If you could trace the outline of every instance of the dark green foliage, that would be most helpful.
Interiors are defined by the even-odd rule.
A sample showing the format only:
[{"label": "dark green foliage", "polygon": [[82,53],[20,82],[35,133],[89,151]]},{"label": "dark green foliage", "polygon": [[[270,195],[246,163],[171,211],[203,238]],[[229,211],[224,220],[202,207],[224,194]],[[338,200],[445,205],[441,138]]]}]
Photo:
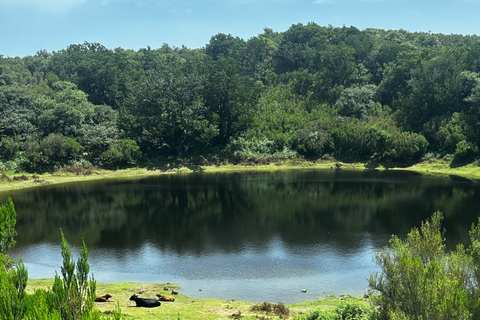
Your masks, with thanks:
[{"label": "dark green foliage", "polygon": [[76,141],[73,138],[65,137],[61,134],[54,134],[52,133],[38,142],[34,140],[27,141],[25,144],[25,156],[29,162],[24,163],[24,169],[33,171],[38,170],[51,170],[56,166],[60,166],[78,158],[83,151],[83,147]]},{"label": "dark green foliage", "polygon": [[111,147],[100,155],[99,160],[101,164],[107,167],[117,167],[122,165],[126,165],[133,164],[140,158],[141,154],[140,149],[134,141],[130,139],[123,139],[110,146]]},{"label": "dark green foliage", "polygon": [[0,140],[0,159],[5,160],[9,160],[13,159],[16,154],[20,151],[22,144],[23,143],[14,137],[6,136]]},{"label": "dark green foliage", "polygon": [[365,117],[372,114],[375,106],[375,103],[373,99],[375,94],[376,88],[374,85],[366,85],[366,86],[346,88],[341,94],[340,97],[336,102],[335,105],[340,115],[345,116],[360,118]]},{"label": "dark green foliage", "polygon": [[75,160],[85,159],[97,165],[115,167],[139,161],[124,152],[120,140],[130,140],[136,143],[144,161],[150,162],[160,158],[188,158],[232,155],[231,150],[244,138],[251,145],[258,145],[260,140],[273,142],[273,153],[292,149],[291,157],[301,155],[312,158],[330,155],[345,160],[408,164],[420,160],[426,152],[442,155],[454,155],[456,164],[472,161],[480,156],[480,59],[475,50],[480,48],[480,37],[375,29],[360,30],[354,27],[320,26],[314,23],[292,25],[286,32],[275,32],[269,29],[247,41],[228,34],[216,34],[202,49],[173,48],[165,44],[159,49],[146,48],[138,50],[109,49],[97,43],[72,44],[63,50],[51,53],[40,51],[37,55],[21,58],[0,58],[0,168],[7,169],[23,166],[30,170],[50,170],[69,161],[66,157],[51,159],[38,147],[51,133],[75,140],[83,147],[82,153],[74,156]]},{"label": "dark green foliage", "polygon": [[14,204],[10,196],[4,204],[0,206],[0,253],[4,254],[14,246],[16,242],[14,238],[17,234],[15,229],[16,221],[16,213]]}]

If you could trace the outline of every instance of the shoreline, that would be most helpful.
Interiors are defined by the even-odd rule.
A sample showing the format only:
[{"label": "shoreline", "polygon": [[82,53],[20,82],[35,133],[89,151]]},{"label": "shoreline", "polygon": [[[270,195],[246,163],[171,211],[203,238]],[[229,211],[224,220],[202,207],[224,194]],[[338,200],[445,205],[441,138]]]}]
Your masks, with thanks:
[{"label": "shoreline", "polygon": [[335,169],[338,163],[341,170],[393,170],[417,172],[423,174],[444,177],[454,176],[463,178],[471,181],[480,180],[480,167],[473,164],[469,164],[460,167],[452,168],[447,161],[438,160],[433,162],[425,162],[419,163],[406,167],[395,167],[387,168],[381,165],[375,165],[364,163],[348,163],[332,161],[309,162],[307,161],[287,161],[280,163],[274,163],[258,165],[239,165],[227,164],[218,166],[214,165],[201,166],[193,168],[183,167],[164,170],[156,169],[150,169],[139,167],[115,170],[97,169],[90,174],[86,175],[64,172],[57,172],[40,174],[22,173],[10,173],[6,175],[11,181],[4,179],[0,180],[0,194],[20,190],[37,188],[52,185],[101,180],[120,179],[131,179],[169,174],[184,174],[196,172],[212,173],[229,172],[266,171],[291,170],[330,170]]},{"label": "shoreline", "polygon": [[[161,318],[189,320],[206,319],[232,319],[232,313],[239,312],[248,319],[276,319],[275,314],[271,313],[265,318],[265,312],[252,310],[252,306],[263,304],[258,302],[230,299],[223,299],[204,297],[194,297],[186,295],[179,286],[174,283],[145,283],[133,282],[101,283],[97,282],[96,291],[99,296],[108,292],[113,296],[110,303],[95,303],[95,308],[104,313],[109,313],[113,311],[118,302],[122,315],[132,318],[150,320]],[[304,314],[308,314],[317,310],[334,310],[342,303],[346,302],[362,306],[369,306],[369,298],[346,295],[337,296],[329,295],[324,297],[292,303],[284,303],[290,312],[288,319]],[[129,298],[134,292],[144,297],[154,297],[158,292],[170,294],[165,288],[176,289],[179,293],[175,297],[175,302],[163,302],[159,308],[152,309],[131,307]],[[26,289],[27,293],[32,293],[37,289],[50,289],[53,283],[53,279],[29,279]],[[279,300],[270,304],[283,303],[279,296]],[[298,295],[302,295],[302,291],[298,291]]]}]

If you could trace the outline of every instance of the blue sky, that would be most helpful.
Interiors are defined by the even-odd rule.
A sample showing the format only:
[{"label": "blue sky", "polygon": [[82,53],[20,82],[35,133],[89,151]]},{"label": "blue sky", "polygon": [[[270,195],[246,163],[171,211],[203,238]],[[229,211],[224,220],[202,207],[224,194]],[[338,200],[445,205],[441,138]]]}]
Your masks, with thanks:
[{"label": "blue sky", "polygon": [[65,48],[69,45],[87,42],[98,42],[111,49],[118,47],[137,50],[149,46],[156,49],[164,43],[177,47],[184,45],[190,48],[197,48],[205,46],[213,35],[220,33],[228,33],[246,40],[263,32],[265,27],[281,32],[286,31],[292,24],[314,22],[322,26],[354,26],[362,30],[366,28],[399,29],[449,34],[480,34],[480,0],[283,0],[206,0],[202,1],[184,0],[0,0],[0,54],[7,56],[19,56],[34,55],[38,50],[57,51]]}]

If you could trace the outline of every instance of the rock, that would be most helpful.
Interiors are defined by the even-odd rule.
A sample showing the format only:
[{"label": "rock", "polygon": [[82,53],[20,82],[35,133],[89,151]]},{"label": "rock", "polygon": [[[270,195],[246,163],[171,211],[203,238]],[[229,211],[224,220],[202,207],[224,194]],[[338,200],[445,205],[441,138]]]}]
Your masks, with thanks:
[{"label": "rock", "polygon": [[308,291],[306,289],[302,289],[302,292],[305,293]]}]

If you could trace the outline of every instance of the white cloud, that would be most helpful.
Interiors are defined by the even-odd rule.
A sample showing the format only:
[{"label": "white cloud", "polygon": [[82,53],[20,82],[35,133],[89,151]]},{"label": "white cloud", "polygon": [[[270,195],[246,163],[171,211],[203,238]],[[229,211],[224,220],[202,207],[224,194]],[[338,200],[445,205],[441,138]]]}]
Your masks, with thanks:
[{"label": "white cloud", "polygon": [[63,13],[68,11],[75,7],[80,5],[86,2],[88,0],[0,0],[0,7],[19,8],[39,9],[43,12],[54,13]]}]

